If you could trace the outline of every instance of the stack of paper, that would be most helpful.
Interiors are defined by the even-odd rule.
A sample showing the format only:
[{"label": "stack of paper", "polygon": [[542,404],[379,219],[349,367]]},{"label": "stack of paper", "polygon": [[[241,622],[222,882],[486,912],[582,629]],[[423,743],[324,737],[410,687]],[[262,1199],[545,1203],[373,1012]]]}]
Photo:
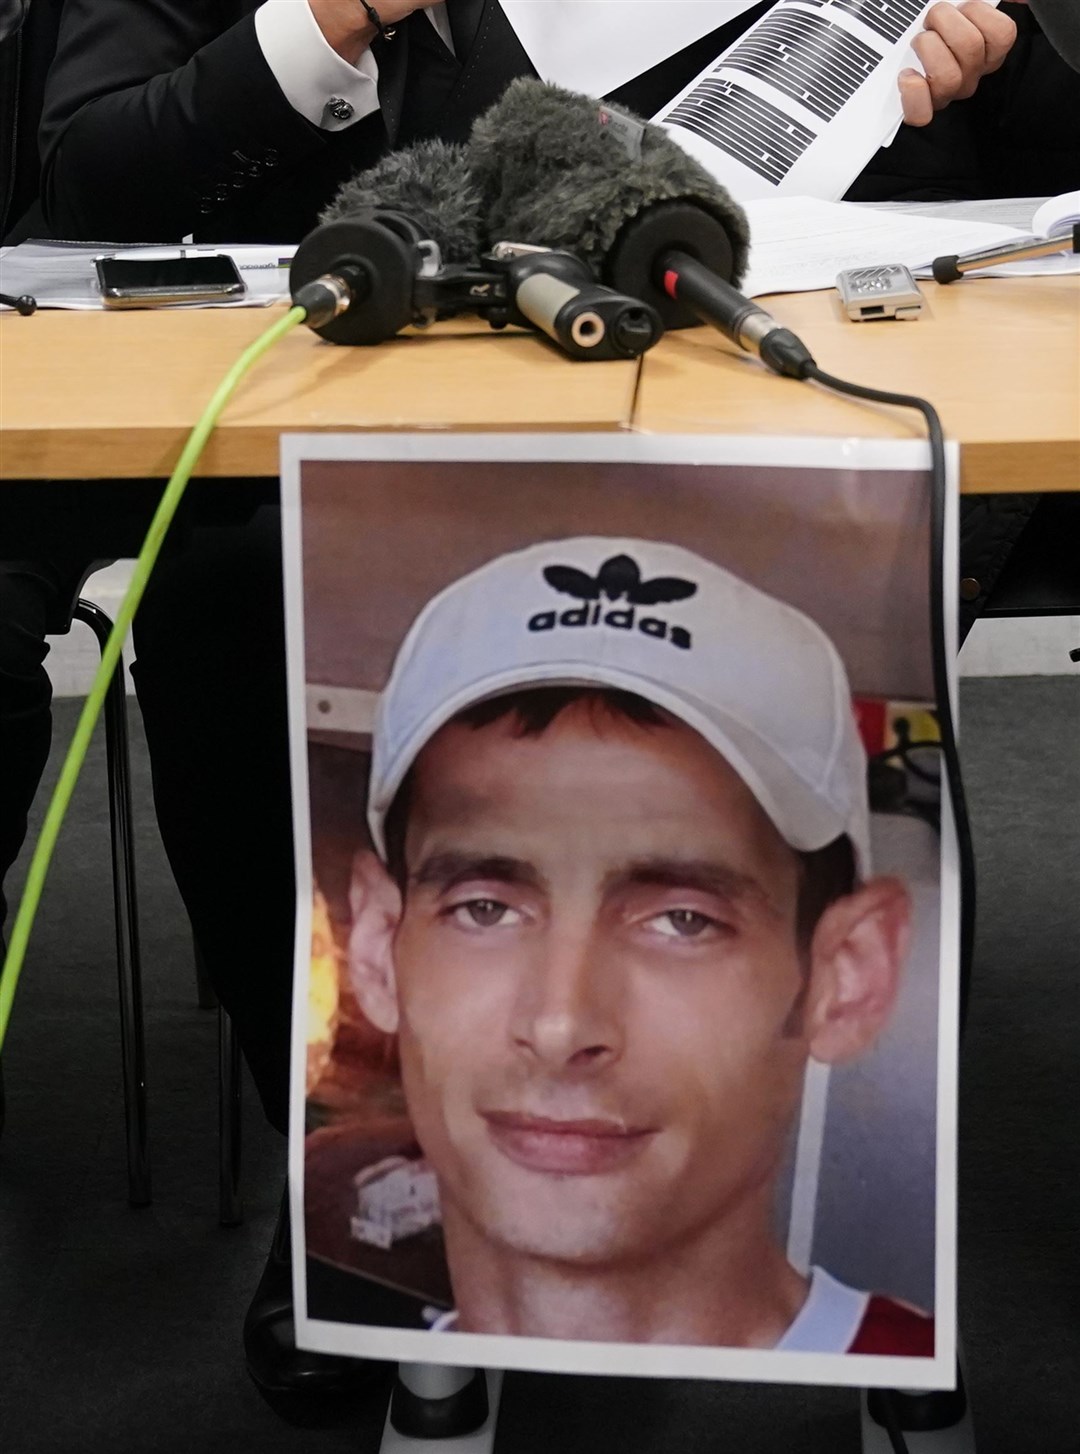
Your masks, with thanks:
[{"label": "stack of paper", "polygon": [[[742,289],[749,297],[778,292],[809,291],[833,286],[838,273],[850,268],[897,263],[929,275],[929,264],[938,256],[960,253],[1022,239],[1029,234],[998,224],[924,216],[900,207],[885,211],[859,204],[825,202],[812,198],[773,197],[745,203],[751,234],[750,268]],[[1003,265],[989,271],[1002,277],[1080,271],[1080,257],[1064,254],[1031,262]],[[1039,236],[1056,235],[1061,229],[1054,221],[1068,215],[1070,204],[1080,211],[1080,193],[1043,204],[1033,219],[1032,231]]]}]

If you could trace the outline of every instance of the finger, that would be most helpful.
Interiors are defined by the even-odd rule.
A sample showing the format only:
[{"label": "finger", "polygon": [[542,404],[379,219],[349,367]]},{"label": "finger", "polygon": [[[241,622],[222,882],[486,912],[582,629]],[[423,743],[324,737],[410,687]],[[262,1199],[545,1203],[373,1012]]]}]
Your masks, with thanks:
[{"label": "finger", "polygon": [[927,79],[914,69],[906,69],[899,74],[898,82],[905,122],[912,126],[927,126],[934,117],[934,107]]},{"label": "finger", "polygon": [[[914,38],[913,47],[923,66],[934,110],[940,110],[952,100],[965,94],[966,77],[954,53],[939,35],[931,31],[925,31]],[[973,91],[974,79],[970,84]]]},{"label": "finger", "polygon": [[953,91],[953,95],[969,95],[984,72],[986,57],[986,44],[983,31],[950,3],[938,3],[928,13],[925,24],[925,33],[939,37],[960,69],[962,77],[960,85]]},{"label": "finger", "polygon": [[1016,40],[1018,32],[1016,22],[1008,15],[981,0],[964,0],[958,8],[962,16],[980,30],[983,37],[985,56],[983,73],[989,73],[1000,68]]}]

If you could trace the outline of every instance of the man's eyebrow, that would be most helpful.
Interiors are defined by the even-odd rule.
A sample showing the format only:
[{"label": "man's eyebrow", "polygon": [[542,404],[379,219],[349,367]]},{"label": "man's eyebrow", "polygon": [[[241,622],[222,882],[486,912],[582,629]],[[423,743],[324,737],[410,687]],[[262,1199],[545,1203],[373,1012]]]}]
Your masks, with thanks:
[{"label": "man's eyebrow", "polygon": [[526,861],[507,856],[448,850],[433,853],[421,862],[408,881],[415,886],[433,886],[443,893],[468,880],[483,879],[532,888],[542,887],[542,879],[535,867]]},{"label": "man's eyebrow", "polygon": [[743,902],[772,916],[780,915],[779,907],[757,878],[728,865],[710,860],[657,857],[637,860],[622,866],[607,875],[604,882],[605,893],[636,887],[652,887],[693,890],[714,895],[736,904]]}]

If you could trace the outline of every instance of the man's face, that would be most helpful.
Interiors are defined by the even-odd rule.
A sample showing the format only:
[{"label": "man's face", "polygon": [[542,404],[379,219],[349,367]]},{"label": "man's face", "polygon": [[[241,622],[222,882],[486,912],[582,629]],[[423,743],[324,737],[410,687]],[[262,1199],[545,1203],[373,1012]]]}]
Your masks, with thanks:
[{"label": "man's face", "polygon": [[405,848],[408,883],[392,947],[405,1092],[418,1139],[437,1172],[446,1216],[461,1216],[489,1240],[520,1253],[598,1268],[649,1257],[684,1241],[768,1193],[801,1092],[807,1049],[799,1027],[805,975],[794,935],[799,864],[733,769],[685,725],[639,726],[578,702],[537,736],[517,737],[512,716],[479,729],[452,723],[433,737],[416,764]]}]

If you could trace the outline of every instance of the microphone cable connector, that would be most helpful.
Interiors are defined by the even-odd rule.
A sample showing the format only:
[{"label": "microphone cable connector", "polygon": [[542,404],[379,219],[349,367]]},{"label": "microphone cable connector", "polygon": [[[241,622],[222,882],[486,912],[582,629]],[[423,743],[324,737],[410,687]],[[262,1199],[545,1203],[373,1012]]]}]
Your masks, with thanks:
[{"label": "microphone cable connector", "polygon": [[370,280],[366,270],[356,263],[346,263],[301,286],[293,295],[293,304],[306,310],[305,324],[313,330],[321,327],[344,314],[352,306],[366,297],[370,291]]}]

